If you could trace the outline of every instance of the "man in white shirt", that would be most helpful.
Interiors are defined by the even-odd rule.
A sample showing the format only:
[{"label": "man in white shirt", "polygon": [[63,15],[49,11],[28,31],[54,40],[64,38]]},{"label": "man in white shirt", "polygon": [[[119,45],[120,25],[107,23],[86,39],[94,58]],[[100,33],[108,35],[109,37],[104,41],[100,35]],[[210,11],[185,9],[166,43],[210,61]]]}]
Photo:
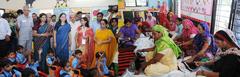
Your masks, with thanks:
[{"label": "man in white shirt", "polygon": [[11,31],[8,21],[4,19],[0,16],[0,54],[1,52],[0,58],[6,56],[7,50],[8,47],[6,47],[10,44],[8,44],[10,40],[11,32]]},{"label": "man in white shirt", "polygon": [[19,29],[19,38],[18,36],[19,45],[22,45],[26,50],[24,51],[32,51],[32,38],[33,40],[32,33],[32,28],[34,25],[32,17],[29,15],[29,11],[30,11],[28,7],[29,6],[25,6],[24,5],[23,10],[24,13],[17,18],[17,29]]},{"label": "man in white shirt", "polygon": [[70,50],[72,51],[71,54],[76,48],[76,44],[75,40],[76,36],[75,37],[78,27],[81,25],[80,20],[76,20],[76,17],[74,16],[78,16],[73,13],[70,14],[70,19],[69,23],[71,26],[71,33],[70,31],[71,37],[71,46]]}]

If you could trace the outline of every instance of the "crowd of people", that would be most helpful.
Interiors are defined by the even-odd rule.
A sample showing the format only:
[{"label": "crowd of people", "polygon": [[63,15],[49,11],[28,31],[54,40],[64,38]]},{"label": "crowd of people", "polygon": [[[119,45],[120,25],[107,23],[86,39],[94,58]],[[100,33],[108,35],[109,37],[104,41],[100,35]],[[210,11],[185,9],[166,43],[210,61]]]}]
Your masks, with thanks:
[{"label": "crowd of people", "polygon": [[4,15],[0,19],[1,28],[0,29],[1,58],[0,62],[1,68],[0,76],[7,77],[37,77],[41,76],[46,77],[50,76],[51,77],[94,77],[113,76],[117,76],[118,67],[116,58],[118,53],[117,50],[117,41],[115,37],[118,27],[118,18],[116,18],[116,12],[109,10],[110,15],[104,19],[104,14],[100,12],[97,15],[96,20],[90,21],[90,18],[86,16],[80,11],[76,13],[70,13],[69,18],[66,13],[61,13],[58,18],[54,15],[42,13],[38,15],[35,13],[30,14],[30,9],[25,5],[22,10],[18,11],[18,16],[11,13],[2,14]]},{"label": "crowd of people", "polygon": [[[165,5],[163,5],[158,13],[158,17],[154,17],[151,12],[148,12],[144,20],[137,11],[133,19],[124,19],[124,26],[120,28],[118,25],[118,19],[113,13],[106,19],[103,18],[104,14],[100,12],[97,15],[97,20],[92,21],[87,17],[82,17],[82,12],[72,13],[70,15],[69,22],[66,13],[60,14],[58,18],[54,15],[41,13],[39,16],[36,14],[29,15],[29,8],[25,6],[23,8],[23,14],[19,13],[18,17],[14,17],[10,14],[6,17],[0,18],[0,38],[1,56],[0,76],[7,77],[32,77],[36,76],[67,77],[79,77],[77,76],[90,77],[118,76],[118,52],[119,48],[126,48],[134,46],[135,41],[143,36],[150,37],[154,40],[154,47],[145,49],[138,50],[137,52],[148,52],[145,57],[147,61],[142,61],[136,59],[135,63],[136,67],[135,74],[139,74],[143,71],[145,75],[152,76],[160,76],[175,70],[178,70],[178,63],[177,59],[184,57],[191,56],[190,58],[184,61],[190,66],[189,70],[193,71],[193,70],[203,66],[209,68],[206,70],[201,70],[196,72],[197,75],[203,75],[209,77],[238,77],[240,70],[239,64],[240,54],[239,46],[233,33],[231,30],[223,30],[217,31],[214,35],[210,33],[209,26],[207,22],[194,23],[189,19],[178,18],[173,12],[167,12]],[[136,58],[139,58],[137,54]]]}]

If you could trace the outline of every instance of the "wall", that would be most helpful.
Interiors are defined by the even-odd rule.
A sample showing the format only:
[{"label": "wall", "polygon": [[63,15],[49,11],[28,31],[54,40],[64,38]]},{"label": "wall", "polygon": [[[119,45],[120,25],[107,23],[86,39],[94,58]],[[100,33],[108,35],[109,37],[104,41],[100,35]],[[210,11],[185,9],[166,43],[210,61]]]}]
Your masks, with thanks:
[{"label": "wall", "polygon": [[[76,7],[80,8],[79,7],[83,8],[88,7],[107,7],[109,5],[117,5],[118,1],[119,0],[68,0],[68,6],[71,8],[78,8]],[[5,0],[1,0],[0,4],[0,8],[8,9],[17,10],[15,9],[20,9],[24,6],[25,2],[25,0],[11,0],[8,2]],[[37,9],[53,9],[56,3],[56,0],[37,0],[33,3],[33,7]]]}]

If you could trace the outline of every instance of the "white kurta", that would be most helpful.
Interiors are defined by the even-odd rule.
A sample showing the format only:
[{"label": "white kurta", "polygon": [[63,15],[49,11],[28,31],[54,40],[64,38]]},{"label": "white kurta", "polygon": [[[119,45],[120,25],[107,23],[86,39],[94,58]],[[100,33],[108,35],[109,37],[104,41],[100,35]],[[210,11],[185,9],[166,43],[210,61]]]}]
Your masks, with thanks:
[{"label": "white kurta", "polygon": [[71,22],[70,21],[71,29],[71,33],[70,31],[71,37],[71,49],[70,50],[72,51],[76,49],[75,34],[76,36],[77,28],[81,25],[80,21],[77,21],[73,23]]}]

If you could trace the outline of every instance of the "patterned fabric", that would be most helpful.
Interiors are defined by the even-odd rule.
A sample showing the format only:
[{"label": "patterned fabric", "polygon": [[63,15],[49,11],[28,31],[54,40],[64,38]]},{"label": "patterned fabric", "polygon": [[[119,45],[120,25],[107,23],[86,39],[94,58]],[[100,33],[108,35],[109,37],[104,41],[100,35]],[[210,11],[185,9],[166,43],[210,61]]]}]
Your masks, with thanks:
[{"label": "patterned fabric", "polygon": [[196,51],[198,52],[201,51],[201,50],[206,42],[210,45],[209,46],[206,52],[208,52],[212,54],[213,55],[215,55],[217,51],[218,47],[217,47],[213,37],[210,33],[208,26],[208,24],[204,22],[201,22],[199,25],[203,28],[204,32],[202,33],[197,34],[194,39],[193,43]]}]

